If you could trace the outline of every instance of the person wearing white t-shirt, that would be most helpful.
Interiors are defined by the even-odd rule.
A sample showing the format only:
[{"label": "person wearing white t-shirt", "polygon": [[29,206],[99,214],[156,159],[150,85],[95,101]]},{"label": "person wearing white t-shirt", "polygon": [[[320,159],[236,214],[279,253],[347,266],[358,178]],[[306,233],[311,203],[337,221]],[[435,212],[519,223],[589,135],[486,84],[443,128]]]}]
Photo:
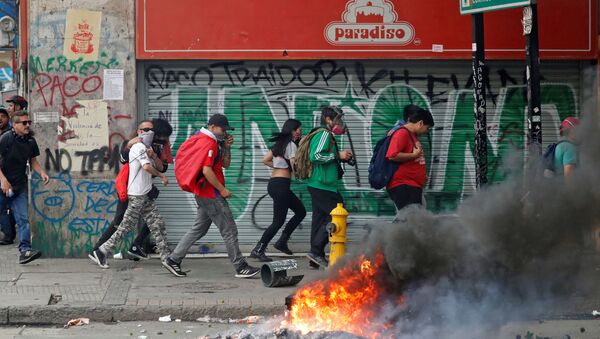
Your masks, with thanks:
[{"label": "person wearing white t-shirt", "polygon": [[170,254],[170,250],[167,244],[165,224],[153,200],[148,195],[152,187],[152,176],[159,177],[165,186],[168,184],[168,178],[155,167],[155,164],[159,164],[160,160],[151,147],[154,133],[150,131],[143,133],[140,138],[142,140],[132,146],[129,153],[129,164],[130,168],[127,191],[129,203],[122,221],[117,230],[105,243],[92,253],[93,260],[102,268],[108,268],[107,258],[112,252],[117,243],[131,230],[137,226],[140,218],[143,218],[147,224],[156,242],[157,247],[163,260]]},{"label": "person wearing white t-shirt", "polygon": [[261,238],[249,256],[263,262],[268,262],[273,260],[266,256],[265,252],[269,243],[275,236],[286,220],[288,209],[290,209],[294,212],[294,216],[290,219],[282,232],[281,236],[278,241],[274,244],[274,248],[288,255],[294,254],[288,247],[288,241],[292,233],[300,223],[306,217],[306,210],[302,202],[294,193],[291,189],[291,180],[293,172],[294,160],[298,147],[296,143],[300,140],[302,133],[300,121],[293,119],[288,119],[284,124],[280,133],[275,134],[269,141],[274,142],[274,144],[264,157],[263,163],[273,169],[272,174],[267,187],[268,193],[273,200],[273,209],[274,211],[272,224],[266,229]]}]

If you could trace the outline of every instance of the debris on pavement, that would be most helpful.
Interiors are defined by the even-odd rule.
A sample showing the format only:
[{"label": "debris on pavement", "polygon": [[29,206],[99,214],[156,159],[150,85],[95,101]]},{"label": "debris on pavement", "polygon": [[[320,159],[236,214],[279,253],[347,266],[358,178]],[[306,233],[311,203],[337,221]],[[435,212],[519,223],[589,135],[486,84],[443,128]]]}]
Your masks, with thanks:
[{"label": "debris on pavement", "polygon": [[170,322],[172,321],[171,316],[172,315],[166,315],[168,316],[159,317],[159,321],[162,322]]},{"label": "debris on pavement", "polygon": [[228,318],[230,319],[214,318],[209,316],[205,316],[197,319],[196,321],[204,323],[208,323],[231,324],[254,324],[262,322],[265,318],[262,316],[250,316],[240,319],[234,319]]},{"label": "debris on pavement", "polygon": [[89,325],[90,321],[90,319],[88,318],[79,318],[77,319],[73,319],[68,322],[67,323],[64,327],[64,328],[68,328],[72,326],[76,326]]},{"label": "debris on pavement", "polygon": [[192,330],[186,330],[186,333],[192,333]]},{"label": "debris on pavement", "polygon": [[593,310],[592,313],[593,316],[600,317],[600,312],[596,310]]},{"label": "debris on pavement", "polygon": [[182,322],[182,320],[180,319],[176,319],[175,322]]}]

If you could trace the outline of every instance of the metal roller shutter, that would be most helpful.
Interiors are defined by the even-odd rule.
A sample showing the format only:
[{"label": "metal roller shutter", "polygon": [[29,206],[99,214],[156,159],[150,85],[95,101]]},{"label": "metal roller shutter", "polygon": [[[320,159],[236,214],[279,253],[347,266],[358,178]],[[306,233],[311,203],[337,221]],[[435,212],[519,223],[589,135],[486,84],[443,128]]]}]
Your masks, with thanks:
[{"label": "metal roller shutter", "polygon": [[[349,237],[355,241],[365,233],[365,222],[373,220],[389,221],[393,218],[394,208],[384,191],[374,191],[368,187],[367,170],[374,143],[401,117],[403,107],[411,102],[432,110],[436,125],[429,138],[422,139],[426,151],[430,178],[426,191],[427,208],[437,211],[452,210],[460,200],[474,190],[474,163],[471,151],[473,135],[473,104],[470,74],[471,66],[469,61],[414,61],[392,60],[366,61],[313,61],[141,61],[139,74],[140,108],[150,118],[159,117],[168,119],[175,129],[171,140],[175,151],[182,142],[206,123],[209,116],[215,113],[225,113],[236,130],[231,168],[226,171],[227,183],[234,195],[230,203],[238,224],[240,242],[244,250],[257,241],[272,219],[272,205],[265,189],[270,172],[261,162],[270,134],[278,130],[286,119],[292,117],[302,121],[305,133],[317,124],[320,105],[335,104],[343,106],[350,133],[341,139],[342,148],[351,148],[356,155],[357,168],[346,167],[343,192],[350,216]],[[526,134],[525,109],[526,105],[524,63],[511,61],[491,62],[488,90],[488,111],[490,180],[497,182],[503,180],[502,161],[513,147],[523,147]],[[542,94],[545,144],[556,140],[559,120],[565,116],[578,114],[580,71],[578,62],[542,62],[543,83]],[[172,184],[163,190],[157,203],[167,222],[169,239],[176,243],[192,224],[195,214],[195,203],[190,194],[180,191],[171,169],[169,173]],[[305,203],[309,214],[292,238],[294,250],[307,251],[310,235],[310,197],[303,183],[295,182],[292,187]],[[214,226],[202,241],[201,252],[221,251],[222,239]]]}]

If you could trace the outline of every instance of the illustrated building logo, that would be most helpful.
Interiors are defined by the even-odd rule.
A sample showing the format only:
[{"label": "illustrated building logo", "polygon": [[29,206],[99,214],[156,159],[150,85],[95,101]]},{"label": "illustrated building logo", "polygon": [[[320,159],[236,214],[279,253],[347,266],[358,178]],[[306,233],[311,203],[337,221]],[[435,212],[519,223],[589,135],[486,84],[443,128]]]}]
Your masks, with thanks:
[{"label": "illustrated building logo", "polygon": [[413,27],[410,23],[403,21],[396,21],[398,16],[394,9],[393,3],[388,0],[352,0],[347,3],[341,22],[331,22],[325,29],[325,36],[328,42],[335,45],[368,45],[372,44],[381,45],[406,45],[412,42],[415,36],[415,31]]},{"label": "illustrated building logo", "polygon": [[88,23],[84,22],[80,22],[82,23],[77,24],[77,31],[74,33],[73,38],[74,40],[71,46],[72,51],[77,54],[89,54],[93,52],[94,48],[92,43],[93,35],[90,31],[90,27]]}]

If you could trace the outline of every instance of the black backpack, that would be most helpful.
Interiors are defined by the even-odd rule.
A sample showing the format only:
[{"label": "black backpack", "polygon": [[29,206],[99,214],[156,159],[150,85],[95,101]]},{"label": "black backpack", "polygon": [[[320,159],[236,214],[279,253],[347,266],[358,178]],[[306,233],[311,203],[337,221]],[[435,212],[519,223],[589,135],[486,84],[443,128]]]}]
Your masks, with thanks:
[{"label": "black backpack", "polygon": [[[388,160],[386,156],[393,135],[402,129],[407,129],[402,127],[395,131],[392,135],[384,137],[378,141],[374,148],[372,158],[371,158],[368,170],[368,177],[370,186],[375,189],[381,189],[387,186],[387,185],[399,167],[400,163]],[[413,144],[413,148],[416,145],[411,132],[407,130],[409,136]]]}]

